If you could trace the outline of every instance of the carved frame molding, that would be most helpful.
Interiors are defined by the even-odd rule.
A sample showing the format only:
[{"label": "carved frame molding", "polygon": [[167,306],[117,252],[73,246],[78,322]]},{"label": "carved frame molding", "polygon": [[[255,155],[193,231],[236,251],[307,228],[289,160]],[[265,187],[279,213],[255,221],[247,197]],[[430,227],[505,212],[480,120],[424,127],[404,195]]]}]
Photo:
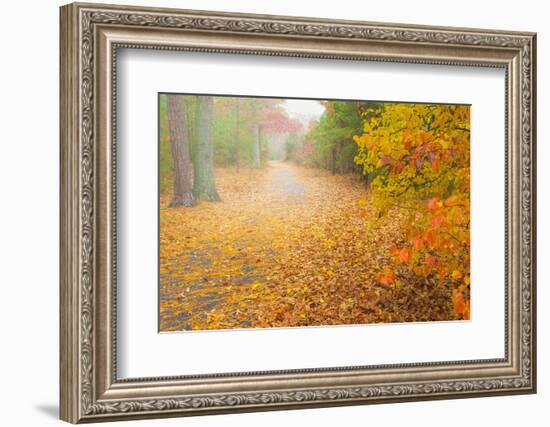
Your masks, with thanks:
[{"label": "carved frame molding", "polygon": [[[534,392],[536,380],[535,299],[536,196],[535,173],[535,34],[327,20],[84,4],[73,4],[61,7],[61,297],[61,419],[74,422],[337,405]],[[148,378],[123,381],[116,379],[116,187],[114,180],[116,165],[115,139],[116,131],[116,53],[118,48],[144,48],[358,60],[505,67],[507,75],[507,195],[507,251],[506,358],[495,360],[305,370],[165,378]],[[265,386],[265,377],[274,379]]]}]

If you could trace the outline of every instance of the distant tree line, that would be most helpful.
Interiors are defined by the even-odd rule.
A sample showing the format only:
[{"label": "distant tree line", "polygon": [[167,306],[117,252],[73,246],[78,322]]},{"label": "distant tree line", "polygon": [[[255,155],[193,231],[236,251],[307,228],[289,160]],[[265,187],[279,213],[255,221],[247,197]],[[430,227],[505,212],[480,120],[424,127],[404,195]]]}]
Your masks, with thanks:
[{"label": "distant tree line", "polygon": [[213,201],[222,200],[216,188],[215,166],[234,167],[238,173],[241,167],[251,168],[260,168],[264,166],[270,154],[269,145],[270,138],[295,133],[301,130],[301,123],[289,117],[282,107],[284,100],[271,98],[219,97],[195,95],[161,94],[159,101],[160,140],[159,157],[159,165],[160,191],[174,190],[170,206],[194,206],[198,200]]},{"label": "distant tree line", "polygon": [[359,152],[354,136],[363,133],[364,120],[363,113],[370,109],[378,109],[382,107],[382,103],[357,101],[342,101],[330,100],[320,102],[326,108],[319,120],[310,122],[307,131],[300,138],[292,134],[287,140],[287,158],[302,164],[328,170],[335,174],[356,173],[362,180],[369,181],[369,174],[363,174],[363,168],[354,161]]}]

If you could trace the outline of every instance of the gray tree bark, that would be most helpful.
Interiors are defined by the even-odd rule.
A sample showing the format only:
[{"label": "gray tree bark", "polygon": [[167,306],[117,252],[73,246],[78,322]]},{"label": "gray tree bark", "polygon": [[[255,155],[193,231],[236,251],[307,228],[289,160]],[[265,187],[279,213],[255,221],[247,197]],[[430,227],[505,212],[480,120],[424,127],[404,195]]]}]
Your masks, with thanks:
[{"label": "gray tree bark", "polygon": [[195,178],[193,192],[196,198],[208,201],[222,201],[216,189],[213,161],[214,155],[213,132],[213,98],[210,96],[199,96],[197,103],[197,143],[195,159]]},{"label": "gray tree bark", "polygon": [[253,167],[258,168],[262,167],[261,166],[260,151],[260,125],[256,124],[253,131],[254,133],[254,140],[252,149],[252,153]]},{"label": "gray tree bark", "polygon": [[239,98],[235,98],[236,124],[236,132],[234,141],[235,147],[235,153],[236,169],[237,173],[239,173],[240,167],[240,119],[239,112],[240,114],[239,107]]},{"label": "gray tree bark", "polygon": [[190,157],[187,118],[183,98],[177,95],[167,95],[167,107],[170,138],[173,167],[173,172],[174,192],[170,207],[185,206],[194,206],[196,201],[192,191],[193,187],[193,168]]}]

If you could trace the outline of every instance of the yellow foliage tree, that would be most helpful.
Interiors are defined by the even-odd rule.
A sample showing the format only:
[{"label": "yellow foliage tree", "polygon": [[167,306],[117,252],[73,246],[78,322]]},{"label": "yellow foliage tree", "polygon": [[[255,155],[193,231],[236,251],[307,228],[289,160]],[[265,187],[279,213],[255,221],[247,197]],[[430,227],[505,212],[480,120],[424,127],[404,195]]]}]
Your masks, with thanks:
[{"label": "yellow foliage tree", "polygon": [[396,206],[411,213],[403,232],[407,239],[391,249],[392,265],[387,265],[379,278],[380,283],[389,286],[397,280],[396,271],[399,266],[406,266],[411,273],[449,287],[452,293],[454,314],[458,319],[468,319],[470,314],[469,290],[470,280],[469,235],[470,217],[470,107],[463,105],[387,103],[362,111],[363,133],[354,137],[358,150],[355,161],[371,179],[370,184],[376,205],[382,216]]}]

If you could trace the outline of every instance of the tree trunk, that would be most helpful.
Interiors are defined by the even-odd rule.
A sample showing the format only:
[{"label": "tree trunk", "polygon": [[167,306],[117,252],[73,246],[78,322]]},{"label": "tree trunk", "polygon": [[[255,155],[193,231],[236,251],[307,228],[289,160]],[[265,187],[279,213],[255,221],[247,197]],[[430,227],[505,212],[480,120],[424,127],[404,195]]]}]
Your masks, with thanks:
[{"label": "tree trunk", "polygon": [[336,147],[333,147],[331,150],[331,169],[332,175],[335,175],[336,173]]},{"label": "tree trunk", "polygon": [[197,104],[197,120],[198,124],[197,129],[197,140],[195,164],[195,179],[193,192],[196,198],[208,201],[220,201],[221,199],[216,190],[213,160],[214,155],[213,132],[213,98],[210,96],[199,96]]},{"label": "tree trunk", "polygon": [[235,153],[236,169],[237,173],[239,172],[240,168],[240,128],[239,105],[239,98],[235,98],[236,106],[236,133],[234,142],[235,146]]},{"label": "tree trunk", "polygon": [[196,202],[192,192],[193,182],[193,167],[190,159],[189,148],[189,139],[186,113],[182,96],[172,95],[167,95],[167,108],[173,167],[173,172],[174,192],[170,207],[185,206],[193,206]]},{"label": "tree trunk", "polygon": [[253,131],[254,133],[254,140],[252,149],[252,153],[253,167],[258,168],[258,170],[261,166],[260,151],[260,125],[256,124]]}]

